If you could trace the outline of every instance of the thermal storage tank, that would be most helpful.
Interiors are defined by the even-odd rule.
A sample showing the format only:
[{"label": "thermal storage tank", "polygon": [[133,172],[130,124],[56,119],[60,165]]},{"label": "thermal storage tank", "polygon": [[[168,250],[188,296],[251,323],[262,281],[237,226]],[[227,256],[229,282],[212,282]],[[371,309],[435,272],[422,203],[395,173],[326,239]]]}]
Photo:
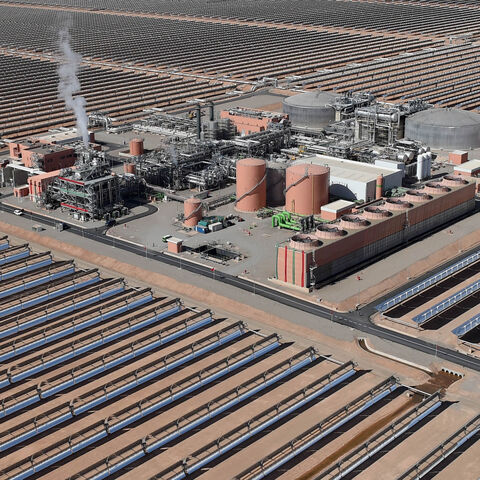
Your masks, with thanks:
[{"label": "thermal storage tank", "polygon": [[144,153],[144,149],[143,140],[138,138],[135,138],[131,140],[129,144],[130,152],[131,155],[136,156],[142,155]]},{"label": "thermal storage tank", "polygon": [[469,111],[447,108],[433,108],[418,112],[412,115],[407,117],[405,127],[405,137],[409,139],[423,142],[435,148],[456,149],[463,149],[480,147],[480,115]]},{"label": "thermal storage tank", "polygon": [[184,201],[184,225],[189,227],[193,227],[198,224],[199,221],[203,219],[202,210],[202,203],[200,199],[194,198],[190,198]]},{"label": "thermal storage tank", "polygon": [[285,192],[286,164],[282,162],[270,161],[267,164],[267,175],[266,179],[267,197],[267,206],[274,207],[283,206],[285,203]]},{"label": "thermal storage tank", "polygon": [[283,112],[288,114],[290,120],[294,126],[316,128],[320,128],[334,121],[335,117],[335,111],[332,106],[335,100],[335,95],[326,92],[316,91],[312,91],[288,97],[283,100]]},{"label": "thermal storage tank", "polygon": [[425,175],[425,163],[426,159],[424,153],[417,155],[417,161],[416,176],[419,181],[423,180],[425,178],[424,173]]},{"label": "thermal storage tank", "polygon": [[321,206],[328,203],[329,185],[329,168],[323,166],[311,164],[298,164],[288,168],[286,172],[286,198],[285,209],[290,212],[305,215],[320,214]]},{"label": "thermal storage tank", "polygon": [[124,163],[124,173],[135,174],[136,172],[136,165],[133,163]]},{"label": "thermal storage tank", "polygon": [[235,208],[241,212],[254,212],[262,208],[266,207],[266,163],[264,159],[250,158],[238,160],[236,167],[236,199]]}]

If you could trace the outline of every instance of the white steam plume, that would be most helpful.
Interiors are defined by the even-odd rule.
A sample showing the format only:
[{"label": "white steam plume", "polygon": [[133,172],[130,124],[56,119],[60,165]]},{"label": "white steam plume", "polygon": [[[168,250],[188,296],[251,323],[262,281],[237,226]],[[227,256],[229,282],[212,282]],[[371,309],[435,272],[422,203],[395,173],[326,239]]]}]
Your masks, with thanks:
[{"label": "white steam plume", "polygon": [[59,98],[65,101],[67,109],[73,110],[76,118],[76,125],[78,132],[81,134],[84,145],[88,147],[89,143],[88,126],[88,117],[85,109],[86,101],[84,97],[80,96],[74,96],[74,93],[80,91],[80,83],[77,74],[81,63],[82,57],[73,51],[70,45],[70,35],[68,29],[64,28],[59,33],[59,45],[61,53],[60,64],[58,68],[59,82],[58,88]]}]

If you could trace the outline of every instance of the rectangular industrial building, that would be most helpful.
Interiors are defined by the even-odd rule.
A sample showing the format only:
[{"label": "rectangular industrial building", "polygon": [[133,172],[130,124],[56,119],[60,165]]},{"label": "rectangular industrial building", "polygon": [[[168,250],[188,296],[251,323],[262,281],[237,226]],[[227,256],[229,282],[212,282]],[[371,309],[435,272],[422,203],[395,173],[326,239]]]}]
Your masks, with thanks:
[{"label": "rectangular industrial building", "polygon": [[61,170],[56,170],[44,173],[37,175],[32,176],[28,178],[28,182],[30,198],[33,202],[37,200],[46,192],[48,185],[54,182],[59,175]]},{"label": "rectangular industrial building", "polygon": [[383,187],[384,191],[397,187],[402,185],[403,171],[395,169],[389,169],[365,163],[323,155],[315,155],[315,156],[303,158],[296,163],[310,163],[324,166],[330,168],[330,186],[329,193],[342,199],[354,201],[362,200],[367,202],[375,199],[376,184],[378,176],[383,176]]},{"label": "rectangular industrial building", "polygon": [[238,107],[234,107],[228,110],[221,111],[220,116],[221,119],[229,119],[235,126],[237,134],[242,136],[267,130],[269,123],[278,123],[284,120],[288,119],[288,114],[273,112]]},{"label": "rectangular industrial building", "polygon": [[309,288],[352,267],[387,251],[392,248],[432,230],[434,228],[457,218],[475,208],[475,179],[448,177],[438,184],[445,188],[434,188],[426,186],[424,190],[407,192],[404,196],[381,199],[335,222],[319,226],[310,243],[294,241],[295,239],[276,245],[275,278],[283,282],[300,287]]},{"label": "rectangular industrial building", "polygon": [[454,166],[454,173],[460,175],[471,177],[480,177],[480,160],[474,159],[459,165]]},{"label": "rectangular industrial building", "polygon": [[73,166],[76,160],[75,152],[73,148],[50,144],[36,143],[28,141],[13,142],[9,144],[10,157],[14,159],[18,159],[28,168],[34,168],[49,172]]},{"label": "rectangular industrial building", "polygon": [[321,207],[321,218],[328,221],[336,220],[341,216],[345,214],[350,213],[355,206],[355,203],[350,201],[344,200],[337,200]]}]

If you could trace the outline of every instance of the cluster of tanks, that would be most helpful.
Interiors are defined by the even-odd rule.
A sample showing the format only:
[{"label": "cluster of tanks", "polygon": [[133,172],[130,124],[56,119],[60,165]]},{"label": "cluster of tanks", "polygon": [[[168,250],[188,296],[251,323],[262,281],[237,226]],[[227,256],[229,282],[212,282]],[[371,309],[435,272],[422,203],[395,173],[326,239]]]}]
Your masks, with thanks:
[{"label": "cluster of tanks", "polygon": [[[324,128],[333,123],[339,130],[342,125],[347,127],[344,135],[352,137],[356,140],[369,139],[379,145],[385,142],[392,144],[396,139],[405,138],[423,143],[433,148],[454,149],[468,149],[480,147],[480,115],[474,112],[451,108],[434,108],[422,101],[410,101],[403,104],[384,104],[377,102],[371,94],[349,93],[340,96],[325,92],[313,91],[287,97],[283,103],[283,111],[289,114],[294,130],[305,131]],[[382,135],[382,124],[384,129],[388,129],[387,136]]]}]

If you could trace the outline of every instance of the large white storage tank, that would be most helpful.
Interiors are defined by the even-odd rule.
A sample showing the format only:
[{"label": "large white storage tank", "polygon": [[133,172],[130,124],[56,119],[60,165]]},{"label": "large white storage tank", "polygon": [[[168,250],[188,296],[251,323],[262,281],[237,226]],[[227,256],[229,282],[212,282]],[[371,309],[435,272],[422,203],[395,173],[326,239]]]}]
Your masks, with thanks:
[{"label": "large white storage tank", "polygon": [[335,117],[335,111],[332,105],[335,100],[335,95],[326,92],[316,91],[312,91],[288,97],[283,100],[283,112],[288,114],[290,120],[294,126],[313,128],[320,128],[334,121]]},{"label": "large white storage tank", "polygon": [[406,118],[405,129],[405,137],[412,140],[416,140],[429,145],[434,148],[457,149],[468,149],[480,147],[480,115],[476,113],[457,109],[443,108],[433,108],[418,112]]}]

